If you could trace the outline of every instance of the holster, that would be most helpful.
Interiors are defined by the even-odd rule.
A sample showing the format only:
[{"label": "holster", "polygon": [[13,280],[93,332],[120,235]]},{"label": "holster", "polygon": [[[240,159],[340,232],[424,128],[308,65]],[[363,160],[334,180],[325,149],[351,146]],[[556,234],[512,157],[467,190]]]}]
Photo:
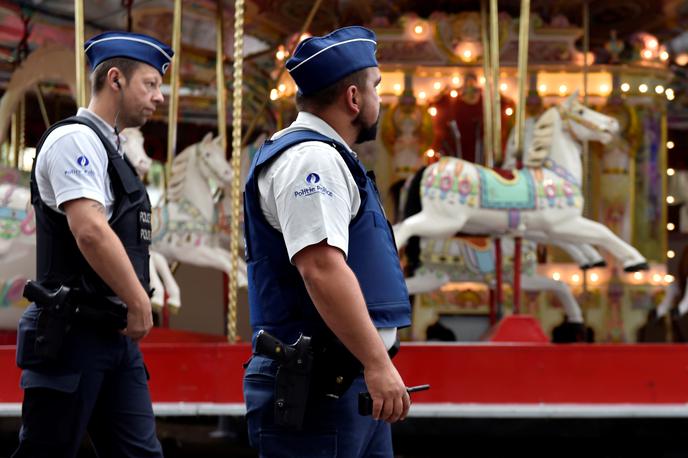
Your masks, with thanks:
[{"label": "holster", "polygon": [[121,301],[103,297],[97,298],[84,294],[76,288],[71,288],[63,285],[53,290],[46,288],[39,283],[29,280],[24,287],[24,297],[36,304],[39,310],[35,343],[35,354],[49,361],[57,360],[64,339],[76,322],[102,329],[114,330],[127,328],[127,307]]}]

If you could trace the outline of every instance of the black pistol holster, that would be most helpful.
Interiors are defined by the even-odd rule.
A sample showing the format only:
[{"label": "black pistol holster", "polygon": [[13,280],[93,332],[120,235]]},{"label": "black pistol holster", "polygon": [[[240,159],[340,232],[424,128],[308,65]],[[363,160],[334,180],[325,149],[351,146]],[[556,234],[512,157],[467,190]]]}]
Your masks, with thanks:
[{"label": "black pistol holster", "polygon": [[35,353],[39,356],[51,361],[57,360],[64,338],[75,323],[86,323],[91,326],[101,329],[117,330],[127,328],[127,308],[125,304],[118,300],[107,298],[94,298],[84,294],[76,288],[71,288],[63,285],[54,290],[49,289],[34,281],[28,281],[25,286],[23,296],[36,304],[40,311],[38,318],[35,343]]},{"label": "black pistol holster", "polygon": [[275,360],[280,363],[277,371],[275,385],[275,406],[274,413],[276,425],[292,428],[298,430],[302,427],[309,395],[313,357],[310,337],[302,336],[292,345],[286,345],[273,336],[261,329],[256,336],[255,353]]}]

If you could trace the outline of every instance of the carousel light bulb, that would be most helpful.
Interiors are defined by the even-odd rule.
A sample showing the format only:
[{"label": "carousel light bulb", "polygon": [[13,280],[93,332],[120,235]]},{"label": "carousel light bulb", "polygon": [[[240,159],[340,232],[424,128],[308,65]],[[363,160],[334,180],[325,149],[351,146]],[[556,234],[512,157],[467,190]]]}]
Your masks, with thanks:
[{"label": "carousel light bulb", "polygon": [[628,92],[630,89],[630,84],[628,83],[622,83],[620,87],[623,93],[624,92]]},{"label": "carousel light bulb", "polygon": [[393,86],[394,92],[398,94],[402,93],[401,92],[401,84],[397,83],[396,82]]},{"label": "carousel light bulb", "polygon": [[648,59],[648,60],[652,58],[652,51],[648,49],[646,49],[642,51],[642,56],[644,59]]},{"label": "carousel light bulb", "polygon": [[511,107],[507,107],[505,110],[506,117],[507,116],[512,116],[513,114],[513,109]]},{"label": "carousel light bulb", "polygon": [[467,49],[463,51],[463,56],[466,60],[471,59],[472,55],[472,51]]},{"label": "carousel light bulb", "polygon": [[418,94],[419,99],[424,100],[427,98],[427,95],[425,91],[420,91]]},{"label": "carousel light bulb", "polygon": [[546,84],[540,84],[538,88],[538,89],[541,95],[542,94],[546,93],[548,88]]},{"label": "carousel light bulb", "polygon": [[675,147],[675,143],[673,141],[669,140],[666,144],[667,149],[673,149]]},{"label": "carousel light bulb", "polygon": [[659,274],[653,274],[652,278],[653,282],[658,283],[662,280],[662,276]]},{"label": "carousel light bulb", "polygon": [[662,94],[664,91],[665,90],[663,86],[661,85],[657,85],[655,88],[655,92],[658,94]]},{"label": "carousel light bulb", "polygon": [[675,251],[671,250],[668,250],[666,254],[667,256],[667,258],[672,259],[675,257]]},{"label": "carousel light bulb", "polygon": [[286,88],[286,85],[283,83],[282,83],[278,85],[278,91],[281,93],[285,92]]},{"label": "carousel light bulb", "polygon": [[688,62],[688,53],[680,53],[675,57],[675,61],[677,65],[681,66],[685,66]]},{"label": "carousel light bulb", "polygon": [[577,283],[580,281],[580,275],[578,274],[573,274],[571,277],[572,282]]},{"label": "carousel light bulb", "polygon": [[440,90],[442,86],[440,82],[436,82],[433,84],[433,88],[436,90]]},{"label": "carousel light bulb", "polygon": [[601,84],[599,88],[600,93],[603,94],[607,94],[609,91],[609,86],[606,84]]},{"label": "carousel light bulb", "polygon": [[454,98],[458,97],[458,91],[454,90],[450,91],[450,95],[453,99]]},{"label": "carousel light bulb", "polygon": [[666,51],[662,51],[660,54],[660,59],[663,61],[667,61],[669,58],[669,53]]},{"label": "carousel light bulb", "polygon": [[648,88],[647,84],[644,83],[639,86],[639,92],[642,93],[646,93],[648,90]]},{"label": "carousel light bulb", "polygon": [[664,276],[664,281],[667,283],[673,283],[674,279],[674,276],[669,274],[668,274]]},{"label": "carousel light bulb", "polygon": [[666,202],[669,204],[673,204],[675,201],[675,197],[670,195],[666,197]]},{"label": "carousel light bulb", "polygon": [[436,107],[432,106],[430,108],[429,106],[428,112],[430,115],[430,116],[434,117],[437,115],[438,111]]},{"label": "carousel light bulb", "polygon": [[564,84],[563,84],[559,86],[559,92],[561,95],[565,95],[567,93],[568,89],[568,87]]},{"label": "carousel light bulb", "polygon": [[276,52],[276,59],[280,61],[284,60],[284,59],[286,56],[286,54],[284,50],[280,49]]},{"label": "carousel light bulb", "polygon": [[273,88],[270,92],[270,99],[274,101],[278,99],[279,97],[279,95],[278,90]]},{"label": "carousel light bulb", "polygon": [[649,49],[653,50],[658,48],[658,42],[655,38],[648,40],[647,45]]},{"label": "carousel light bulb", "polygon": [[480,85],[484,85],[486,80],[485,76],[480,76],[479,79],[479,83]]},{"label": "carousel light bulb", "polygon": [[454,86],[458,86],[460,83],[460,78],[458,76],[454,76],[451,81]]},{"label": "carousel light bulb", "polygon": [[432,148],[431,148],[426,151],[425,155],[430,158],[434,157],[436,153],[435,152]]},{"label": "carousel light bulb", "polygon": [[670,176],[674,176],[675,172],[675,169],[671,168],[668,168],[667,171],[667,175]]},{"label": "carousel light bulb", "polygon": [[599,275],[596,273],[592,273],[590,277],[590,278],[593,283],[598,281],[599,279]]},{"label": "carousel light bulb", "polygon": [[414,27],[414,32],[419,35],[421,35],[424,31],[424,29],[422,25],[419,24]]},{"label": "carousel light bulb", "polygon": [[670,222],[668,223],[667,224],[667,230],[669,231],[673,231],[675,228],[675,224]]},{"label": "carousel light bulb", "polygon": [[633,278],[638,281],[642,280],[643,278],[643,274],[640,272],[636,272],[633,274]]},{"label": "carousel light bulb", "polygon": [[674,100],[675,96],[673,89],[669,88],[670,89],[666,89],[665,94],[667,98],[667,100],[671,101]]},{"label": "carousel light bulb", "polygon": [[552,274],[552,278],[556,281],[559,281],[561,278],[561,274],[559,272],[555,272]]},{"label": "carousel light bulb", "polygon": [[508,87],[507,83],[501,83],[500,86],[500,90],[503,92],[507,91]]}]

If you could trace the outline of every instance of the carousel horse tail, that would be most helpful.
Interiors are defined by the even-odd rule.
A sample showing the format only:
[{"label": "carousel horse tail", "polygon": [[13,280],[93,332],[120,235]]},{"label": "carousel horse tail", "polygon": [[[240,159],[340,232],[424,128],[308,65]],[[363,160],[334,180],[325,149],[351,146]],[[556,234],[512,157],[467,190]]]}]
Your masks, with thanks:
[{"label": "carousel horse tail", "polygon": [[[427,167],[423,167],[416,172],[410,183],[407,195],[407,200],[402,210],[402,214],[404,219],[421,212],[422,208],[421,191],[421,184],[424,172]],[[416,236],[411,236],[405,248],[405,252],[407,260],[407,265],[405,275],[407,277],[412,277],[417,269],[421,265],[420,258],[420,237]]]}]

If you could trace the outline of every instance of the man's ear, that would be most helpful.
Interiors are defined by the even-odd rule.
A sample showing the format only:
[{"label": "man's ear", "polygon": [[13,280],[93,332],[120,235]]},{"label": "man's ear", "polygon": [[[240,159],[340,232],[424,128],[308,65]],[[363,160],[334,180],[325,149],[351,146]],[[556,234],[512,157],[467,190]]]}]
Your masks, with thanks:
[{"label": "man's ear", "polygon": [[355,85],[351,85],[347,87],[345,96],[346,98],[347,106],[354,114],[358,114],[360,111],[361,95],[359,89]]}]

